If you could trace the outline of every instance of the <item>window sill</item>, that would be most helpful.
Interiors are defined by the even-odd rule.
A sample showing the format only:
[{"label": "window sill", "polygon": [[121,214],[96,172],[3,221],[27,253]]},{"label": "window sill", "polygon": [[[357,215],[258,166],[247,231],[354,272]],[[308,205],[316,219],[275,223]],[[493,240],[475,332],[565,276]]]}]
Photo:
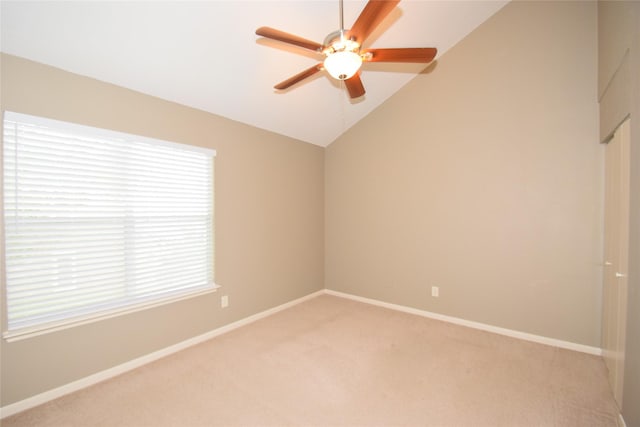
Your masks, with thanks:
[{"label": "window sill", "polygon": [[14,331],[5,331],[2,335],[3,339],[9,342],[18,341],[38,336],[100,321],[123,315],[137,312],[164,305],[213,293],[217,291],[221,286],[214,284],[212,288],[205,289],[191,293],[168,297],[164,299],[152,301],[131,306],[112,310],[78,318],[70,319],[29,327]]}]

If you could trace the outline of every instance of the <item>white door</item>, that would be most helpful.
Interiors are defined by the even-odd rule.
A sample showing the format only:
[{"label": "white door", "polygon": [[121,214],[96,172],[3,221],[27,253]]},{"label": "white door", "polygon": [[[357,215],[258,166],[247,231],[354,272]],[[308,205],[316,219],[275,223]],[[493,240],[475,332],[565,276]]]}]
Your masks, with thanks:
[{"label": "white door", "polygon": [[627,306],[627,287],[629,228],[629,198],[630,166],[629,161],[630,139],[630,126],[628,118],[616,131],[612,139],[607,143],[605,158],[605,239],[604,258],[602,340],[603,355],[609,372],[609,381],[619,408],[622,404]]}]

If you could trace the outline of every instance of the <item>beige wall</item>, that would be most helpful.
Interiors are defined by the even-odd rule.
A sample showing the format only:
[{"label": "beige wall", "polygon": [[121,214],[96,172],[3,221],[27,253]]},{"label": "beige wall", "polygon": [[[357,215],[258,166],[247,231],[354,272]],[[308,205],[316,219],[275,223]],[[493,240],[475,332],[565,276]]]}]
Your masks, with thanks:
[{"label": "beige wall", "polygon": [[[325,286],[331,289],[506,328],[592,346],[600,347],[603,151],[598,141],[597,66],[597,8],[594,2],[517,2],[506,6],[365,119],[328,147],[325,160],[325,211],[326,253]],[[429,296],[432,284],[440,287],[440,298]]]},{"label": "beige wall", "polygon": [[622,413],[628,426],[640,426],[640,337],[640,250],[640,1],[599,1],[598,6],[599,67],[600,135],[603,140],[614,131],[627,115],[631,117],[631,174],[629,280],[628,310],[624,385]]},{"label": "beige wall", "polygon": [[[160,349],[323,288],[323,173],[324,149],[145,95],[7,55],[1,55],[1,109],[31,114],[216,149],[216,281],[223,287],[217,293],[13,343],[0,340],[1,376],[1,405],[4,406]],[[220,309],[220,295],[229,295],[230,308]]]}]

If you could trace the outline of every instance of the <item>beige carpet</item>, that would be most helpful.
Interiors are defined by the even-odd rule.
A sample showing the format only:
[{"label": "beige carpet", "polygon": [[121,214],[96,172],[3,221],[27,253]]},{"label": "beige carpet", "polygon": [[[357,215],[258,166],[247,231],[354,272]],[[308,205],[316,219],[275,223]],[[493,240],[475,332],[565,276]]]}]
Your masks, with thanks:
[{"label": "beige carpet", "polygon": [[601,358],[492,334],[330,296],[321,296],[287,310],[111,380],[3,420],[2,427],[33,426],[184,426],[242,425],[300,426],[304,425],[343,426],[407,425],[422,426],[616,426],[617,410],[607,384],[605,367]]}]

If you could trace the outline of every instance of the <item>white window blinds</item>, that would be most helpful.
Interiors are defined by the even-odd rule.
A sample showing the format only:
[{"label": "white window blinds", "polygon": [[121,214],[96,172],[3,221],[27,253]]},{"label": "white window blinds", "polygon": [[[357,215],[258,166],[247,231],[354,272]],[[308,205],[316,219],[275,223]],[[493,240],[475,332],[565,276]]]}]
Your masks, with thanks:
[{"label": "white window blinds", "polygon": [[13,113],[5,111],[3,140],[4,158],[4,204],[7,335],[51,327],[63,323],[208,291],[214,289],[213,220],[213,159],[215,151]]}]

